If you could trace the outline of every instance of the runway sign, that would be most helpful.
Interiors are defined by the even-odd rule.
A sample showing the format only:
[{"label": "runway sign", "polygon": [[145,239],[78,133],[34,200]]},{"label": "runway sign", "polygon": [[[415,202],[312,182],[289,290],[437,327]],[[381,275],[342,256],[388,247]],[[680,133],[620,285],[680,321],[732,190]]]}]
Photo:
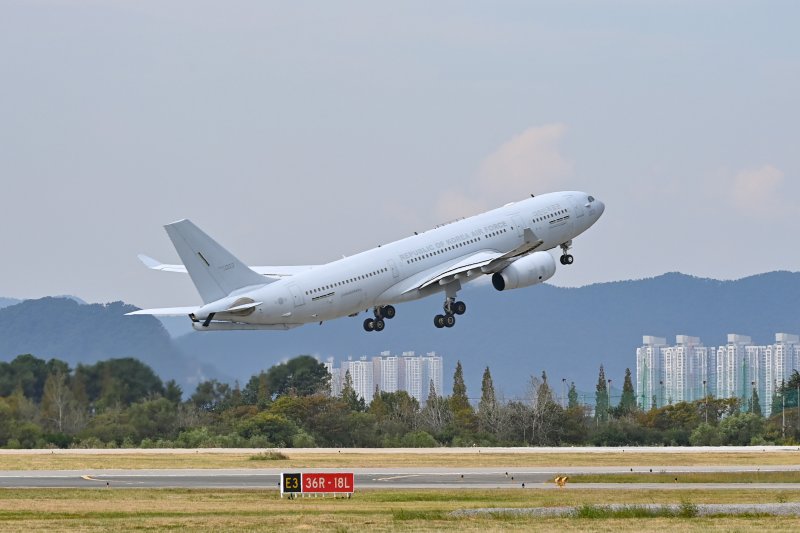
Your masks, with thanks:
[{"label": "runway sign", "polygon": [[354,473],[351,472],[347,473],[281,473],[281,494],[288,493],[310,494],[331,493],[354,493]]}]

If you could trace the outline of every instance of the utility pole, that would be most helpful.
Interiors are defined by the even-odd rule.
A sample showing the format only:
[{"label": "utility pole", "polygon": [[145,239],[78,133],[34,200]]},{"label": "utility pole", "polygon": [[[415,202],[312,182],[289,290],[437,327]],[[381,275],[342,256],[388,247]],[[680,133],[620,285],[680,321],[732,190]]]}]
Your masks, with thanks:
[{"label": "utility pole", "polygon": [[664,405],[664,384],[663,380],[660,380],[659,383],[660,383],[661,401],[661,407],[665,406]]},{"label": "utility pole", "polygon": [[707,380],[702,380],[704,391],[705,407],[704,412],[705,410],[705,422],[707,425],[708,421],[708,400],[707,389],[706,384],[707,386]]},{"label": "utility pole", "polygon": [[566,397],[566,378],[562,378],[562,406],[565,410],[567,408]]},{"label": "utility pole", "polygon": [[783,391],[781,392],[782,404],[782,438],[785,438],[785,395]]}]

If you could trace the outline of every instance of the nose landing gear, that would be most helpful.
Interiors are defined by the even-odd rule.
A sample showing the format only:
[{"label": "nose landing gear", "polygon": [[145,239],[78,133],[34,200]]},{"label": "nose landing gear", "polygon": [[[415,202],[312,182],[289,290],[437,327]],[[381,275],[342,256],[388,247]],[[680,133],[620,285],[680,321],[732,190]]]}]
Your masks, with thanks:
[{"label": "nose landing gear", "polygon": [[562,254],[560,258],[560,263],[563,265],[570,265],[574,262],[574,257],[570,254],[568,252],[572,244],[571,240],[567,242],[560,245],[562,250]]}]

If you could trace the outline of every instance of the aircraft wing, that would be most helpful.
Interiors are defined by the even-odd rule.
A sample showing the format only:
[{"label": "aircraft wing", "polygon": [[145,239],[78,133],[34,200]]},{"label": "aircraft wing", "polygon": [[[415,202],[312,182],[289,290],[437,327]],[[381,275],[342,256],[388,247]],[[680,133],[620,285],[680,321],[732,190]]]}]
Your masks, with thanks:
[{"label": "aircraft wing", "polygon": [[525,240],[522,245],[505,253],[488,250],[480,251],[449,264],[443,266],[439,269],[423,277],[416,283],[403,292],[407,293],[416,290],[421,290],[434,284],[445,285],[456,280],[474,278],[483,274],[491,274],[501,271],[516,259],[533,251],[542,244],[543,240],[538,237],[527,227],[524,231]]},{"label": "aircraft wing", "polygon": [[[315,265],[300,265],[298,266],[253,266],[248,268],[264,276],[278,278],[291,276],[314,268]],[[137,256],[144,265],[153,270],[168,272],[187,273],[186,267],[181,264],[165,264],[144,254],[141,254]]]}]

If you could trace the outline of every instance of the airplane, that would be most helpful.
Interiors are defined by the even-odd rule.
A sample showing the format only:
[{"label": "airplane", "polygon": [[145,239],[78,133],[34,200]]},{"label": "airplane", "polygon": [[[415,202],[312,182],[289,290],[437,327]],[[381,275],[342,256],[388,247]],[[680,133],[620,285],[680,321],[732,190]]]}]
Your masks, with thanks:
[{"label": "airplane", "polygon": [[574,257],[569,253],[573,240],[597,222],[605,208],[603,203],[587,193],[576,191],[563,191],[534,196],[484,213],[437,226],[433,229],[322,265],[248,267],[186,218],[164,226],[183,264],[165,264],[143,255],[138,256],[148,268],[160,271],[188,273],[204,303],[200,306],[137,310],[128,315],[177,316],[188,315],[196,331],[231,330],[286,330],[309,323],[321,322],[371,311],[373,316],[363,320],[363,329],[368,332],[385,330],[386,321],[395,317],[397,304],[444,292],[443,312],[434,316],[435,328],[451,328],[466,311],[466,304],[456,298],[464,284],[486,275],[496,290],[506,291],[540,284],[552,277],[556,270],[555,260],[547,250],[561,247],[560,264],[571,265]]}]

